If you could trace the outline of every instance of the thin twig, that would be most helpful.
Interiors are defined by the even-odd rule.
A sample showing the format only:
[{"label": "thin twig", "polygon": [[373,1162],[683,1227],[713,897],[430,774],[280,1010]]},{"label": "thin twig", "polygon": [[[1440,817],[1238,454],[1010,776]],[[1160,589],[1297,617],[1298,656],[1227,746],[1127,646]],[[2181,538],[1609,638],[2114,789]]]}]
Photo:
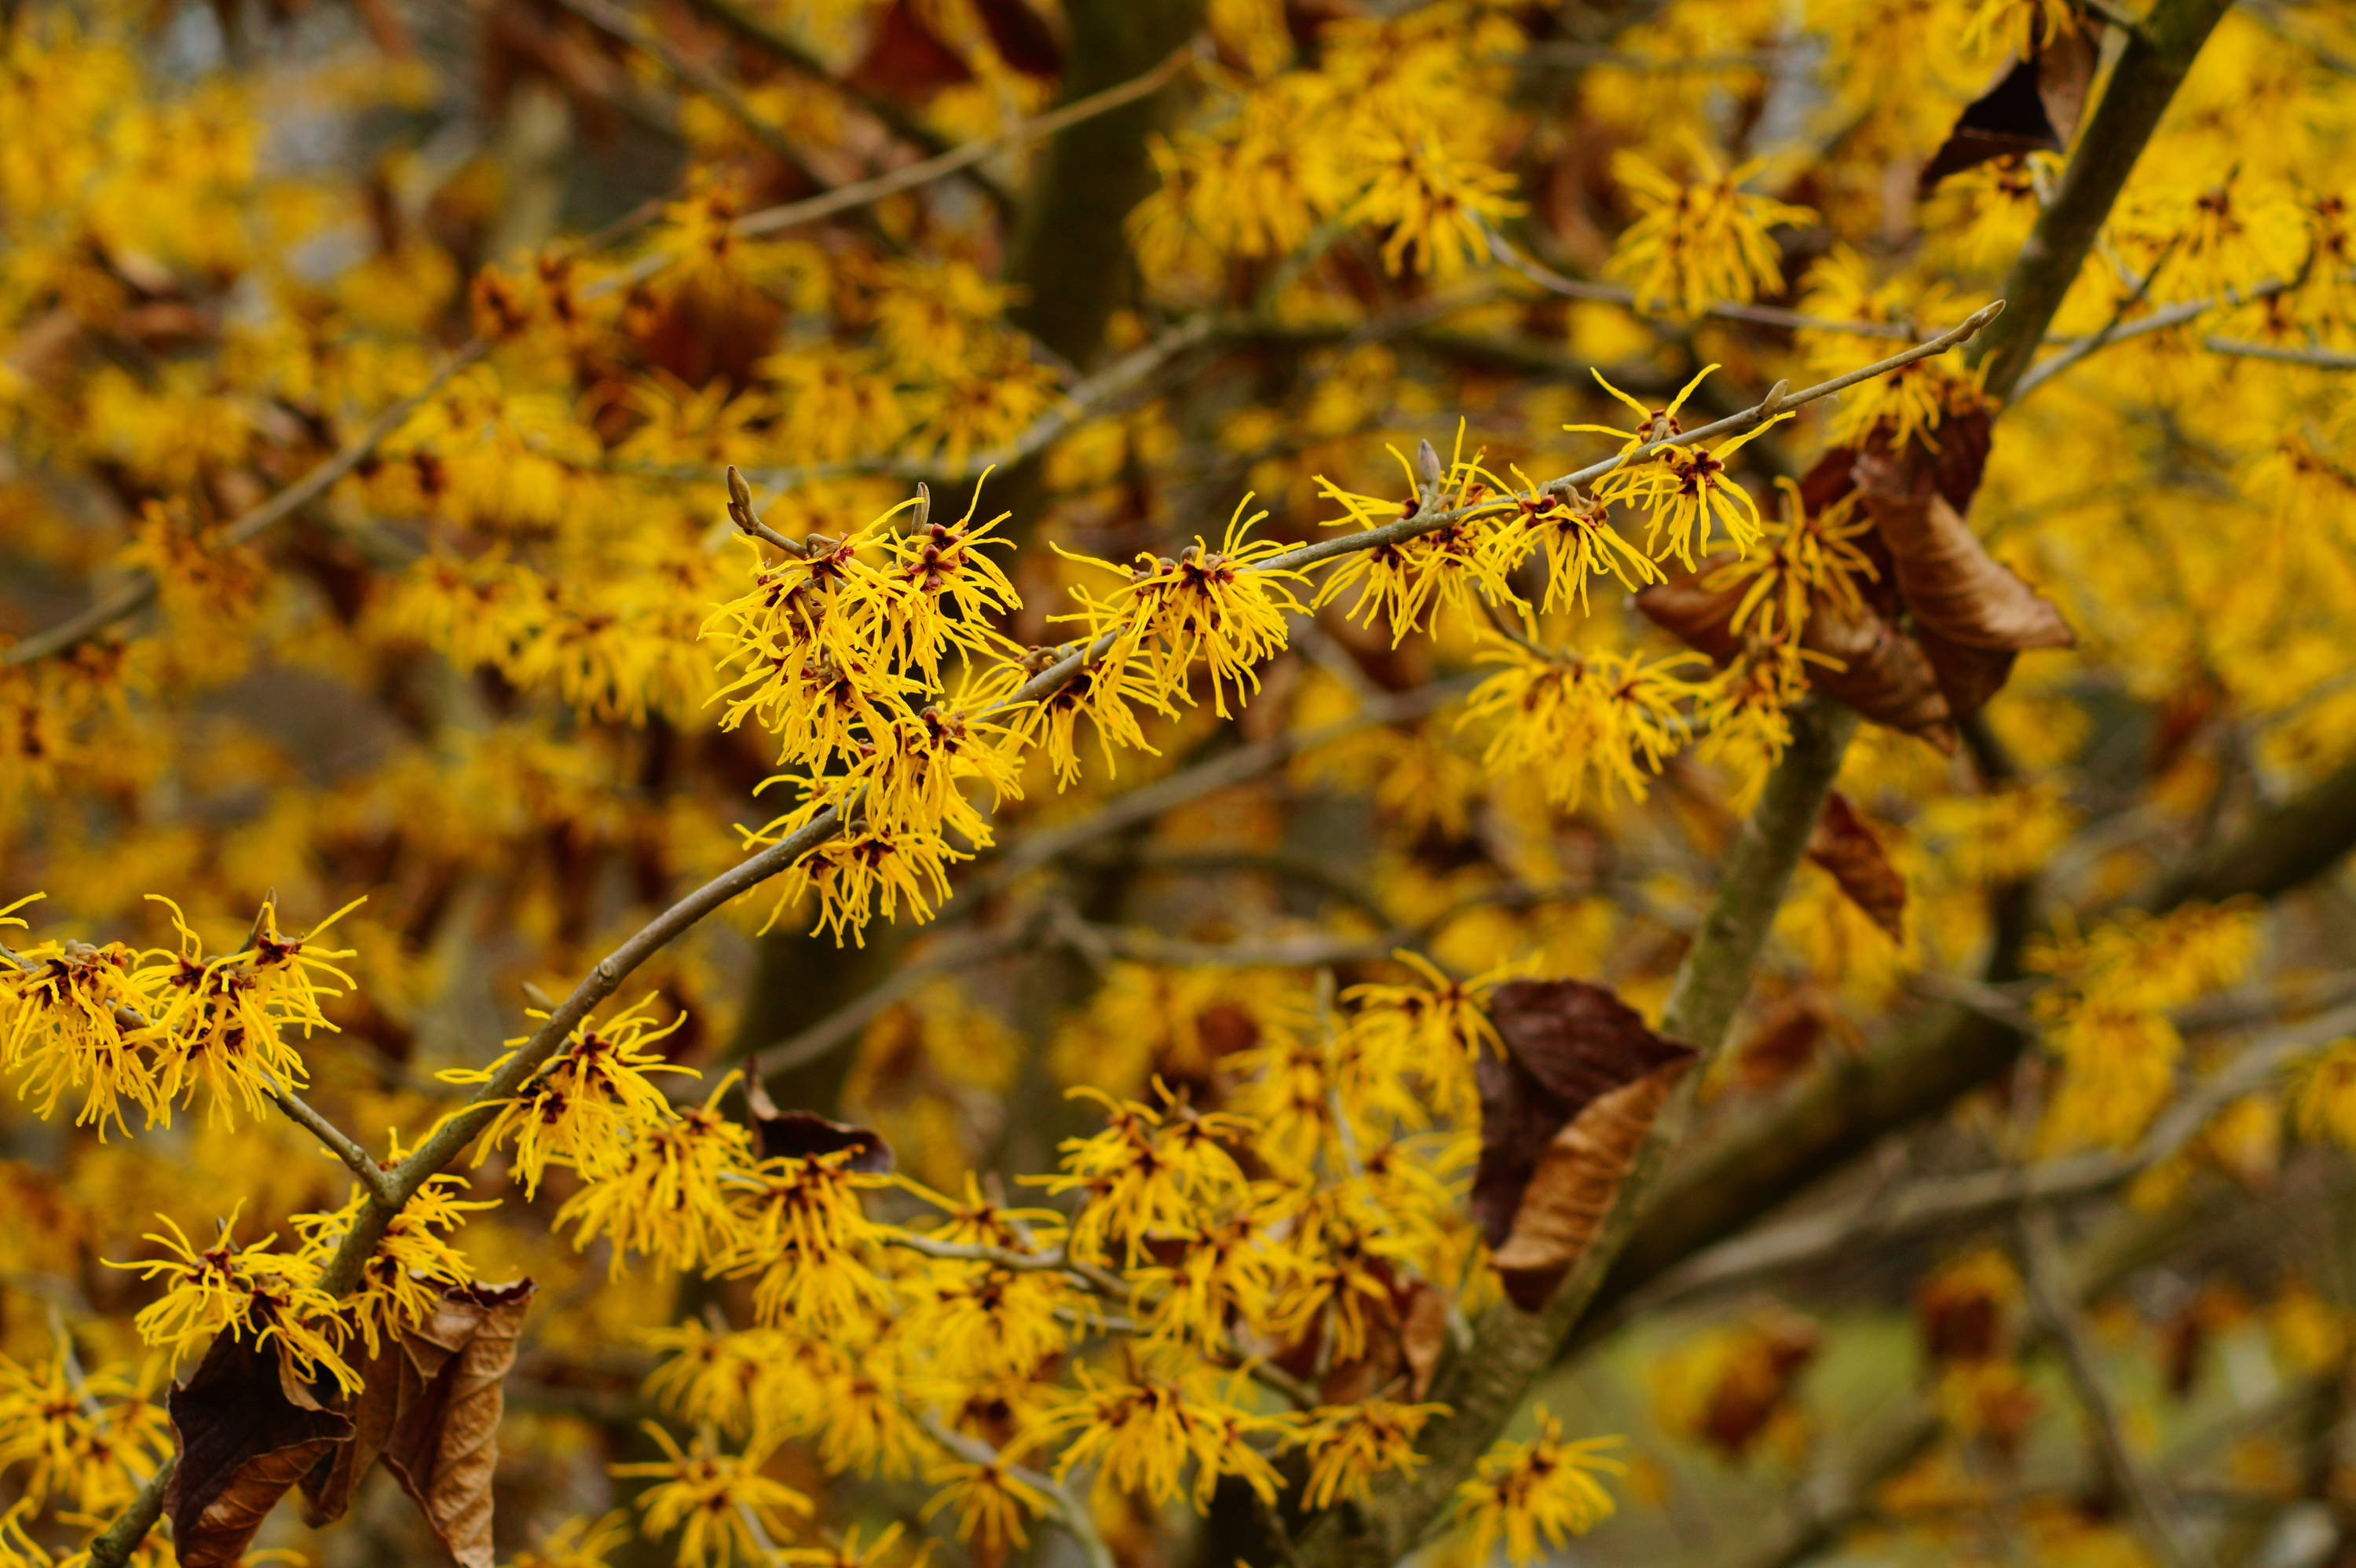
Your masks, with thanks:
[{"label": "thin twig", "polygon": [[[228,524],[220,532],[228,543],[243,544],[318,497],[363,463],[461,370],[482,357],[488,346],[477,338],[451,354],[418,390],[391,405],[353,441],[273,496]],[[155,597],[159,584],[152,574],[142,570],[131,581],[85,610],[0,651],[0,668],[28,664],[79,645],[107,626],[136,612]]]},{"label": "thin twig", "polygon": [[[1289,732],[1225,753],[1122,795],[1086,816],[1018,838],[999,851],[977,878],[958,889],[958,905],[947,917],[979,908],[1023,875],[1132,825],[1280,767],[1290,759],[1376,726],[1411,720],[1441,708],[1472,689],[1473,677],[1456,677],[1397,694],[1381,693],[1366,700],[1352,717],[1310,731]],[[1030,939],[1030,932],[1022,930],[937,950],[913,964],[898,966],[878,985],[786,1040],[760,1049],[746,1065],[747,1073],[762,1078],[804,1064],[848,1043],[870,1019],[940,974],[1000,956]]]},{"label": "thin twig", "polygon": [[1739,1237],[1698,1254],[1614,1308],[1615,1322],[1692,1298],[1748,1285],[1764,1277],[1937,1228],[1966,1223],[2029,1203],[2058,1203],[2110,1190],[2182,1152],[2223,1110],[2273,1081],[2292,1065],[2356,1029],[2356,1005],[2345,1005],[2276,1032],[2247,1048],[2170,1108],[2132,1150],[2076,1155],[2030,1168],[2007,1168],[1922,1180],[1886,1195]]},{"label": "thin twig", "polygon": [[2166,1490],[2136,1456],[2126,1440],[2119,1411],[2104,1379],[2095,1350],[2062,1277],[2059,1238],[2050,1211],[2037,1208],[2020,1216],[2020,1241],[2024,1282],[2032,1309],[2060,1351],[2072,1388],[2088,1419],[2113,1480],[2127,1501],[2148,1544],[2169,1568],[2205,1568],[2207,1558],[2184,1533]]},{"label": "thin twig", "polygon": [[2203,347],[2211,352],[2233,357],[2242,357],[2334,370],[2356,370],[2356,352],[2329,348],[2273,344],[2211,336],[2202,338]]},{"label": "thin twig", "polygon": [[648,54],[680,84],[708,98],[739,123],[771,155],[809,186],[830,189],[777,127],[762,118],[735,85],[712,68],[692,59],[662,37],[654,27],[608,0],[554,0],[560,7],[616,41]]},{"label": "thin twig", "polygon": [[2104,347],[2114,347],[2151,334],[2179,328],[2216,308],[2257,303],[2295,288],[2297,279],[2267,281],[2239,295],[2210,296],[2163,306],[2135,321],[2115,324],[2094,335],[2066,341],[2059,353],[2025,369],[2012,395],[2016,400]]},{"label": "thin twig", "polygon": [[[748,478],[772,489],[787,490],[808,484],[845,476],[873,475],[906,479],[937,479],[951,484],[969,482],[992,468],[1012,466],[1053,443],[1074,425],[1115,403],[1175,358],[1219,337],[1246,334],[1252,328],[1245,317],[1207,315],[1194,318],[1127,354],[1074,387],[1019,434],[1001,445],[971,454],[952,468],[931,457],[881,457],[744,471]],[[702,478],[707,470],[669,465],[648,465],[628,470],[666,478]]]},{"label": "thin twig", "polygon": [[[852,800],[822,809],[800,827],[681,898],[601,960],[464,1106],[443,1120],[390,1175],[382,1196],[373,1190],[319,1277],[319,1287],[337,1296],[354,1289],[391,1221],[428,1179],[445,1167],[550,1063],[590,1015],[631,973],[710,914],[786,870],[840,833],[857,803]],[[1776,410],[1804,404],[1966,342],[2002,310],[1999,300],[1933,340],[1797,393],[1783,396],[1780,384],[1770,400],[1692,432],[1644,444],[1537,487],[1537,495],[1560,495],[1658,451],[1751,428]],[[1509,496],[1443,511],[1427,512],[1378,527],[1297,547],[1257,564],[1256,571],[1291,571],[1396,542],[1512,506],[1518,497]],[[1073,649],[1001,700],[993,712],[1034,702],[1058,690],[1111,648],[1120,633],[1117,628]],[[1134,795],[1152,796],[1151,785]]]},{"label": "thin twig", "polygon": [[996,1468],[1051,1497],[1055,1502],[1059,1520],[1078,1545],[1091,1568],[1116,1568],[1117,1561],[1098,1529],[1086,1500],[1050,1475],[1003,1461],[998,1450],[980,1438],[957,1432],[929,1411],[919,1413],[919,1423],[935,1441],[973,1464]]},{"label": "thin twig", "polygon": [[[748,214],[735,223],[734,233],[748,237],[767,235],[864,207],[958,172],[1001,152],[1016,148],[1152,95],[1201,57],[1202,46],[1197,41],[1180,48],[1150,71],[1057,109],[1028,119],[998,134],[969,143],[954,151],[817,196]],[[641,282],[660,271],[668,259],[654,255],[621,273],[625,284]]]},{"label": "thin twig", "polygon": [[[1122,107],[1159,90],[1198,57],[1192,44],[1146,73],[948,154],[808,199],[757,211],[737,220],[734,231],[745,237],[773,233],[866,206],[962,170],[993,155]],[[242,544],[316,498],[360,464],[462,368],[485,356],[491,345],[478,337],[454,350],[420,389],[388,408],[363,435],[264,503],[229,525],[223,537]],[[83,612],[0,650],[0,668],[28,664],[77,645],[149,603],[157,590],[154,577],[144,572],[123,589]],[[662,272],[675,258],[659,251],[585,287],[588,297],[601,297],[644,282]]]},{"label": "thin twig", "polygon": [[393,1202],[393,1190],[384,1169],[367,1150],[291,1090],[273,1086],[268,1095],[288,1118],[312,1134],[349,1168],[366,1191],[379,1203]]}]

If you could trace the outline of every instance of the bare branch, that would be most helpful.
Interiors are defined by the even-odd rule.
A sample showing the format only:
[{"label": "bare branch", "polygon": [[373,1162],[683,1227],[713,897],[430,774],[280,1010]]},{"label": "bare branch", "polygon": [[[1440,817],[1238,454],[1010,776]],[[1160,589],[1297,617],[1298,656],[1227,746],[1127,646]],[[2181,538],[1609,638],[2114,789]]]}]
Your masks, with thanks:
[{"label": "bare branch", "polygon": [[[363,463],[461,370],[484,356],[488,346],[478,339],[465,345],[444,361],[419,389],[387,408],[355,440],[268,500],[228,524],[221,531],[225,540],[242,545],[321,496]],[[139,610],[155,598],[158,586],[153,575],[141,571],[130,582],[83,612],[0,650],[0,667],[27,665],[71,647]]]},{"label": "bare branch", "polygon": [[2025,1285],[2034,1313],[2059,1349],[2074,1392],[2087,1416],[2113,1480],[2128,1503],[2143,1536],[2163,1563],[2174,1568],[2205,1568],[2208,1559],[2187,1536],[2176,1518],[2172,1500],[2134,1454],[2126,1438],[2119,1412],[2104,1381],[2094,1346],[2063,1276],[2059,1237],[2049,1211],[2039,1209],[2022,1215],[2020,1243]]},{"label": "bare branch", "polygon": [[[752,213],[736,222],[735,231],[745,236],[773,233],[862,208],[969,167],[992,155],[1115,110],[1156,91],[1197,57],[1194,45],[1143,75],[948,154],[805,200]],[[420,389],[386,409],[361,436],[261,506],[228,525],[223,536],[232,543],[244,543],[310,503],[359,466],[460,370],[486,356],[491,345],[477,337],[452,352]],[[147,604],[157,591],[153,577],[143,573],[124,588],[74,616],[0,650],[0,668],[28,664],[74,646]],[[648,280],[665,269],[672,258],[659,251],[591,285],[585,293],[597,298]],[[644,210],[593,238],[601,244],[621,237],[648,213]]]},{"label": "bare branch", "polygon": [[2166,1113],[2135,1148],[2118,1153],[2089,1153],[2027,1169],[2009,1167],[1915,1182],[1894,1192],[1734,1239],[1701,1253],[1615,1307],[1609,1320],[1582,1325],[1582,1332],[1604,1333],[1614,1323],[1697,1296],[1746,1285],[1772,1275],[1936,1228],[1967,1223],[2027,1204],[2051,1204],[2107,1191],[2183,1151],[2226,1107],[2265,1086],[2296,1062],[2356,1029],[2356,1005],[2343,1005],[2270,1035],[2245,1049]]}]

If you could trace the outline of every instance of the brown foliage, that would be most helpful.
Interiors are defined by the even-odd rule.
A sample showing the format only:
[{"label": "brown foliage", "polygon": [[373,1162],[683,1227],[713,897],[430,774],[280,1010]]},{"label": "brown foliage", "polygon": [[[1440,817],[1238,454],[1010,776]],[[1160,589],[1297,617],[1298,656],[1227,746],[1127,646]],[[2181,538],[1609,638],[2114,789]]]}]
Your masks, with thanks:
[{"label": "brown foliage", "polygon": [[1879,841],[1846,796],[1836,791],[1829,795],[1808,847],[1808,858],[1832,875],[1847,896],[1895,942],[1902,942],[1906,891],[1904,881],[1888,859]]},{"label": "brown foliage", "polygon": [[[2003,684],[2019,650],[2069,645],[2073,635],[2054,607],[1986,550],[1963,517],[1979,483],[1989,447],[1990,413],[1977,409],[1950,414],[1936,431],[1937,446],[1919,438],[1894,451],[1879,439],[1863,450],[1837,446],[1800,481],[1801,502],[1812,517],[1855,495],[1874,526],[1857,542],[1879,572],[1858,604],[1842,604],[1812,593],[1800,646],[1821,656],[1809,669],[1810,685],[1879,723],[1921,736],[1946,752],[1954,749],[1953,723],[1978,709]],[[1655,622],[1721,665],[1731,662],[1742,649],[1730,624],[1745,584],[1706,587],[1710,575],[1735,559],[1722,555],[1635,596],[1638,608]]]},{"label": "brown foliage", "polygon": [[536,1285],[527,1279],[511,1285],[452,1288],[426,1322],[405,1328],[361,1367],[366,1386],[351,1405],[350,1436],[303,1477],[306,1521],[318,1526],[343,1515],[370,1466],[380,1458],[414,1501],[461,1568],[493,1568],[491,1490],[505,1377],[513,1364],[518,1331]]},{"label": "brown foliage", "polygon": [[2058,151],[2067,144],[2080,117],[2098,57],[2093,38],[2083,29],[2051,40],[2029,57],[2012,61],[1987,91],[1963,111],[1954,128],[1919,176],[1919,189],[1927,192],[1948,176],[2000,157],[2021,157],[2033,151]]},{"label": "brown foliage", "polygon": [[1510,982],[1494,993],[1490,1012],[1505,1047],[1502,1053],[1482,1053],[1475,1069],[1483,1112],[1482,1150],[1472,1198],[1508,1296],[1524,1310],[1536,1310],[1591,1244],[1646,1134],[1676,1082],[1697,1057],[1692,1048],[1660,1037],[1606,987],[1572,980]]},{"label": "brown foliage", "polygon": [[219,1335],[187,1383],[172,1390],[166,1401],[180,1456],[165,1500],[178,1561],[186,1568],[235,1563],[273,1507],[327,1453],[350,1437],[354,1423],[346,1415],[326,1408],[273,1349]]}]

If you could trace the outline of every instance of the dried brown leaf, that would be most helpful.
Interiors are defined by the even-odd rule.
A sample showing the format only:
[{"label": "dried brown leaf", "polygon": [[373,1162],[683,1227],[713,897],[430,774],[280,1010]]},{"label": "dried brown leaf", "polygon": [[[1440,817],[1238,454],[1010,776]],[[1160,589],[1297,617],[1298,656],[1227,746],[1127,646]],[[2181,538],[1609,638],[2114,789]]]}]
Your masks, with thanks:
[{"label": "dried brown leaf", "polygon": [[893,0],[875,18],[866,48],[845,77],[856,88],[917,104],[927,102],[943,89],[968,84],[975,79],[968,63],[934,32],[912,0]]},{"label": "dried brown leaf", "polygon": [[1723,554],[1708,557],[1694,571],[1678,573],[1638,592],[1633,600],[1637,609],[1654,623],[1720,665],[1730,663],[1740,651],[1740,639],[1730,632],[1730,621],[1745,590],[1740,582],[1718,590],[1703,586],[1708,577],[1736,558]]},{"label": "dried brown leaf", "polygon": [[1816,603],[1801,638],[1804,648],[1837,662],[1837,667],[1817,665],[1809,668],[1810,684],[1882,725],[1922,736],[1945,752],[1954,749],[1951,708],[1923,648],[1869,609],[1861,613]]},{"label": "dried brown leaf", "polygon": [[1007,67],[1036,80],[1052,80],[1063,71],[1064,49],[1048,23],[1023,0],[975,0],[975,9],[995,49]]},{"label": "dried brown leaf", "polygon": [[2018,655],[2008,650],[1976,648],[1944,638],[1927,627],[1917,626],[1914,636],[1929,660],[1952,712],[1965,717],[1982,708],[2005,684]]},{"label": "dried brown leaf", "polygon": [[2040,150],[2058,150],[2062,144],[2039,91],[2039,69],[2034,60],[2015,59],[1984,94],[1965,108],[1950,133],[1918,176],[1918,190],[1926,194],[1949,176],[1993,160]]},{"label": "dried brown leaf", "polygon": [[810,1158],[851,1150],[849,1169],[878,1174],[893,1169],[894,1154],[880,1135],[864,1127],[836,1122],[807,1111],[763,1112],[755,1105],[755,1122],[762,1157]]},{"label": "dried brown leaf", "polygon": [[398,1419],[384,1449],[383,1459],[415,1500],[461,1568],[495,1568],[492,1537],[492,1483],[498,1457],[497,1432],[503,1411],[505,1377],[512,1368],[520,1325],[536,1285],[527,1279],[505,1286],[478,1286],[453,1293],[429,1323],[403,1333],[404,1345],[422,1372],[437,1349],[445,1355],[427,1385],[427,1397]]},{"label": "dried brown leaf", "polygon": [[1991,557],[1959,513],[1937,487],[1933,464],[1912,453],[1901,456],[1872,451],[1858,458],[1855,472],[1864,503],[1893,562],[1899,591],[1908,609],[1925,630],[1965,647],[2011,651],[2070,645],[2075,638],[2058,611],[2013,571]]},{"label": "dried brown leaf", "polygon": [[513,1364],[516,1339],[535,1285],[528,1279],[509,1285],[453,1287],[426,1321],[404,1328],[363,1367],[364,1390],[352,1404],[353,1439],[304,1478],[307,1520],[316,1526],[341,1516],[370,1467],[380,1457],[418,1506],[461,1568],[492,1568],[491,1492],[505,1377]]},{"label": "dried brown leaf", "polygon": [[1408,1398],[1420,1402],[1429,1393],[1448,1339],[1447,1300],[1438,1289],[1424,1280],[1416,1280],[1411,1286],[1400,1327],[1400,1348],[1409,1374]]},{"label": "dried brown leaf", "polygon": [[1505,1050],[1482,1055],[1475,1065],[1483,1112],[1482,1148],[1472,1200],[1508,1296],[1526,1310],[1536,1310],[1591,1244],[1649,1128],[1678,1077],[1697,1059],[1693,1048],[1662,1038],[1606,987],[1572,980],[1508,982],[1491,997],[1491,1013]]},{"label": "dried brown leaf", "polygon": [[1846,895],[1895,942],[1902,942],[1906,891],[1904,881],[1889,859],[1879,840],[1845,795],[1837,791],[1829,795],[1808,847],[1808,857],[1833,876]]},{"label": "dried brown leaf", "polygon": [[180,1454],[165,1501],[179,1563],[190,1568],[235,1563],[276,1501],[326,1455],[349,1439],[353,1424],[343,1414],[324,1409],[312,1392],[285,1374],[280,1355],[223,1334],[216,1339],[187,1383],[170,1391],[166,1403]]},{"label": "dried brown leaf", "polygon": [[1828,1001],[1816,987],[1809,986],[1791,991],[1762,1008],[1753,1027],[1735,1051],[1735,1076],[1743,1088],[1754,1093],[1773,1089],[1797,1076],[1814,1061],[1820,1043],[1836,1022]]},{"label": "dried brown leaf", "polygon": [[2100,55],[2091,31],[2083,27],[2051,40],[2036,53],[2037,90],[2049,123],[2058,141],[2066,145],[2073,135],[2081,117]]}]

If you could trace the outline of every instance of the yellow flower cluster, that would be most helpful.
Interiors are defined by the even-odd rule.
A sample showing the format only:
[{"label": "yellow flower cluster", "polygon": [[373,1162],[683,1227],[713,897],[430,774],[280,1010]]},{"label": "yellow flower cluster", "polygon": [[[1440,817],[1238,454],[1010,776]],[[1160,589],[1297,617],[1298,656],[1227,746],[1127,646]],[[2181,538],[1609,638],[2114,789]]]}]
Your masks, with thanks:
[{"label": "yellow flower cluster", "polygon": [[1354,18],[1335,27],[1317,69],[1287,70],[1237,91],[1232,112],[1213,126],[1157,142],[1151,150],[1162,184],[1132,215],[1130,224],[1143,264],[1167,283],[1215,272],[1221,262],[1293,255],[1323,224],[1362,226],[1381,236],[1381,259],[1388,271],[1450,279],[1487,255],[1490,225],[1520,211],[1511,176],[1486,162],[1505,79],[1467,62],[1511,48],[1518,31],[1494,10],[1470,16],[1452,4],[1392,21]]},{"label": "yellow flower cluster", "polygon": [[300,937],[280,933],[274,905],[265,902],[243,947],[209,959],[201,939],[168,900],[157,899],[170,912],[180,942],[177,952],[51,939],[0,956],[0,1071],[18,1072],[17,1093],[47,1118],[69,1097],[80,1096],[75,1125],[129,1131],[126,1111],[138,1111],[148,1127],[169,1125],[174,1106],[190,1104],[202,1090],[210,1118],[260,1115],[270,1098],[306,1083],[305,1067],[288,1033],[336,1029],[318,1009],[321,997],[341,995],[351,980],[334,962],[352,953],[315,945],[319,935],[358,904],[345,905]]},{"label": "yellow flower cluster", "polygon": [[2053,980],[2034,1003],[2045,1040],[2062,1068],[2061,1083],[2046,1105],[2039,1141],[2047,1150],[2125,1147],[2140,1136],[2172,1096],[2185,1044],[2169,1010],[2240,980],[2247,967],[2258,933],[2253,911],[2227,906],[2190,908],[2162,918],[2129,916],[2095,927],[2083,935],[2064,935],[2031,950],[2030,966]]},{"label": "yellow flower cluster", "polygon": [[[1198,1113],[1161,1088],[1151,1104],[1076,1090],[1104,1109],[1103,1129],[1066,1141],[1059,1171],[1035,1180],[1066,1207],[1014,1209],[987,1197],[971,1177],[955,1198],[905,1179],[852,1175],[842,1154],[752,1161],[742,1148],[718,1179],[718,1211],[734,1235],[702,1261],[707,1271],[759,1274],[756,1325],[731,1330],[691,1323],[649,1336],[665,1356],[647,1388],[669,1416],[738,1445],[736,1455],[667,1443],[668,1461],[626,1472],[762,1509],[793,1505],[749,1489],[761,1458],[787,1441],[810,1445],[831,1468],[932,1479],[935,1509],[956,1511],[961,1538],[1017,1541],[1033,1520],[1074,1506],[1058,1486],[1082,1474],[1153,1504],[1184,1499],[1204,1509],[1223,1477],[1273,1500],[1286,1483],[1277,1460],[1301,1450],[1311,1507],[1359,1498],[1420,1464],[1415,1436],[1446,1407],[1403,1398],[1402,1327],[1419,1298],[1469,1285],[1478,1251],[1463,1211],[1470,1143],[1433,1128],[1444,1100],[1462,1107],[1476,1051],[1494,1045],[1483,999],[1499,976],[1459,984],[1421,965],[1416,979],[1355,990],[1338,1015],[1289,1009],[1258,1045],[1234,1056],[1237,1112]],[[1514,1458],[1479,1527],[1558,1538],[1609,1513],[1589,1445],[1562,1445],[1581,1481],[1533,1484],[1534,1461]],[[884,1224],[866,1216],[859,1196],[889,1184],[933,1211],[929,1221]],[[1365,1391],[1320,1401],[1264,1361],[1327,1366],[1327,1387]]]}]

